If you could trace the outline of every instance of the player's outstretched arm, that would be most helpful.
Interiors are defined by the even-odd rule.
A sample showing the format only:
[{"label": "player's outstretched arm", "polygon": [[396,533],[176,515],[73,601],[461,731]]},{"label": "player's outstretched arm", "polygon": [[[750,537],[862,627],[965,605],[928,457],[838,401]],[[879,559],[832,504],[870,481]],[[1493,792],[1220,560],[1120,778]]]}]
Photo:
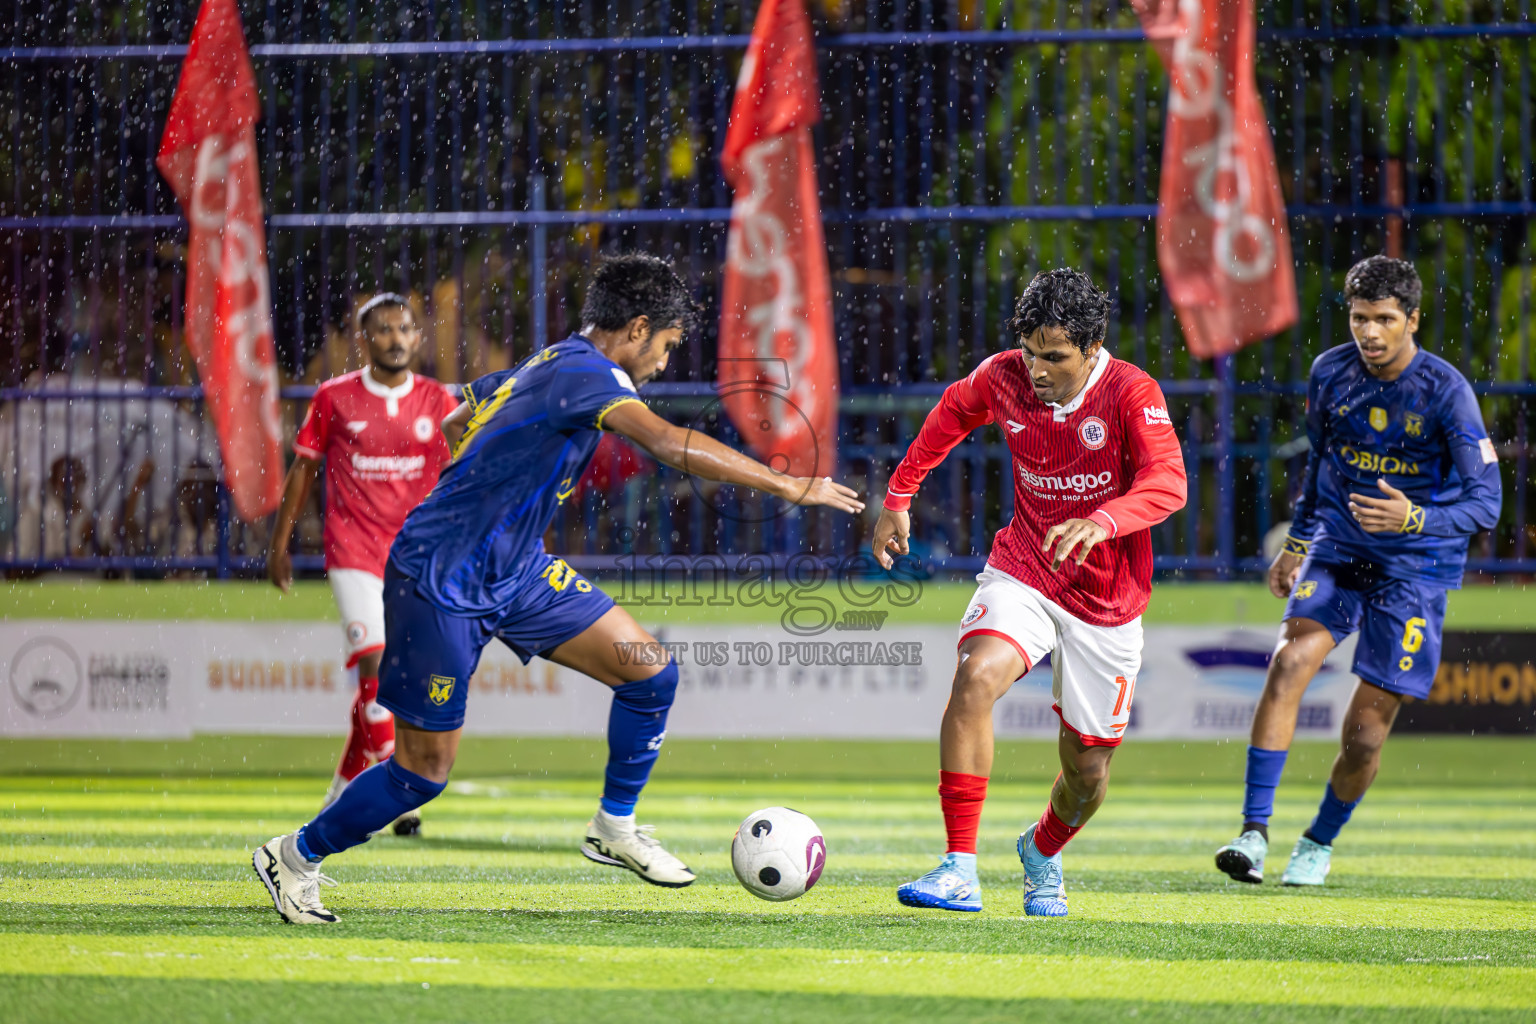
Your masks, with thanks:
[{"label": "player's outstretched arm", "polygon": [[274,527],[266,560],[267,575],[274,585],[285,593],[289,591],[293,577],[289,546],[297,517],[319,472],[320,461],[299,454],[286,475],[283,496]]},{"label": "player's outstretched arm", "polygon": [[654,413],[641,402],[626,402],[612,409],[603,419],[603,428],[625,437],[662,463],[703,479],[746,486],[780,497],[800,505],[825,505],[851,513],[862,512],[865,506],[853,489],[826,478],[793,477],[775,472],[765,465],[697,431],[676,426]]}]

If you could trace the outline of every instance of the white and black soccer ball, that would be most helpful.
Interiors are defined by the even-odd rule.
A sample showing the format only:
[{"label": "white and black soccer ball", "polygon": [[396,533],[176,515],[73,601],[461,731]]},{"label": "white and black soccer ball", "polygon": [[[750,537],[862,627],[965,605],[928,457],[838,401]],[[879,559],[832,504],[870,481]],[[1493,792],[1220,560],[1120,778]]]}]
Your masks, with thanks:
[{"label": "white and black soccer ball", "polygon": [[762,899],[778,902],[792,900],[803,895],[817,883],[826,863],[826,847],[819,826],[805,814],[783,807],[769,807],[749,815],[740,825],[732,842],[732,864],[737,877],[746,889]]}]

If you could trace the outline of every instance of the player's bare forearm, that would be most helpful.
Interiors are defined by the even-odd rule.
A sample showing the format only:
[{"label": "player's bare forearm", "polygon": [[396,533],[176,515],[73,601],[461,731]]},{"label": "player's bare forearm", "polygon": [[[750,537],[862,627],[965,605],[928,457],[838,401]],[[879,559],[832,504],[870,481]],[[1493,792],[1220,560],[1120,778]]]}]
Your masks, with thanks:
[{"label": "player's bare forearm", "polygon": [[283,496],[274,525],[266,561],[267,574],[276,587],[286,592],[292,581],[291,559],[288,550],[297,517],[318,474],[320,461],[300,454],[289,469],[285,479]]},{"label": "player's bare forearm", "polygon": [[855,491],[828,478],[801,478],[778,473],[754,459],[700,432],[670,424],[640,403],[627,403],[614,409],[605,419],[605,428],[624,436],[662,463],[703,479],[745,486],[803,505],[828,505],[852,513],[860,512],[864,508]]}]

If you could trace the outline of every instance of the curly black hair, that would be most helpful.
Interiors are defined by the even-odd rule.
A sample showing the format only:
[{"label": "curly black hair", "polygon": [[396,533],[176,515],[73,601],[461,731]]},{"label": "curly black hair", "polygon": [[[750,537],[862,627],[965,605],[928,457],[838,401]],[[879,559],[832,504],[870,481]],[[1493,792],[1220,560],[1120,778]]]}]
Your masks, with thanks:
[{"label": "curly black hair", "polygon": [[1096,287],[1088,276],[1076,270],[1061,268],[1037,273],[1019,299],[1009,325],[1017,337],[1023,338],[1044,327],[1058,327],[1063,329],[1071,343],[1085,353],[1094,343],[1105,340],[1110,309],[1109,298]]},{"label": "curly black hair", "polygon": [[1422,282],[1412,263],[1383,255],[1375,255],[1358,262],[1345,275],[1344,296],[1347,303],[1355,299],[1373,303],[1388,298],[1396,299],[1405,314],[1410,315],[1420,307],[1422,296]]},{"label": "curly black hair", "polygon": [[602,259],[591,274],[582,309],[582,324],[605,330],[619,330],[639,316],[648,317],[651,333],[677,326],[688,331],[696,317],[696,308],[686,285],[669,262],[658,257],[640,253],[623,253]]}]

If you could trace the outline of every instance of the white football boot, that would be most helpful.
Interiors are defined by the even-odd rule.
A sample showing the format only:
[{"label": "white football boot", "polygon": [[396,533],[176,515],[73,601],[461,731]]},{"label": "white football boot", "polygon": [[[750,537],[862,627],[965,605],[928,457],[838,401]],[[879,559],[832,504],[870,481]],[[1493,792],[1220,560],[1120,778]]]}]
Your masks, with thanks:
[{"label": "white football boot", "polygon": [[253,851],[252,861],[254,870],[267,889],[279,914],[286,922],[300,924],[327,924],[337,922],[337,917],[325,909],[320,900],[319,889],[321,885],[336,886],[336,882],[319,871],[318,865],[309,863],[297,851],[293,833],[275,838]]},{"label": "white football boot", "polygon": [[682,861],[664,849],[653,835],[654,825],[635,826],[633,814],[622,818],[599,811],[587,825],[585,841],[580,852],[594,862],[629,869],[649,883],[670,888],[682,888],[691,884],[697,877]]}]

